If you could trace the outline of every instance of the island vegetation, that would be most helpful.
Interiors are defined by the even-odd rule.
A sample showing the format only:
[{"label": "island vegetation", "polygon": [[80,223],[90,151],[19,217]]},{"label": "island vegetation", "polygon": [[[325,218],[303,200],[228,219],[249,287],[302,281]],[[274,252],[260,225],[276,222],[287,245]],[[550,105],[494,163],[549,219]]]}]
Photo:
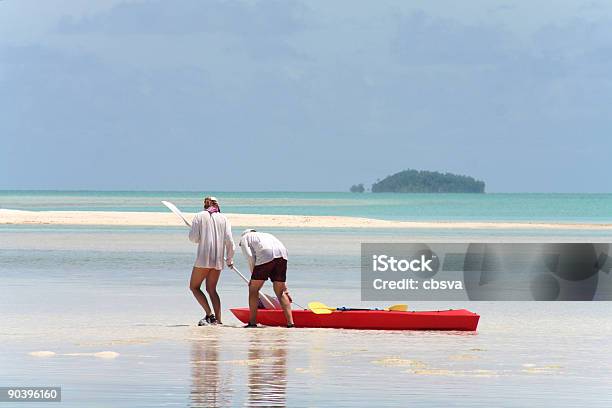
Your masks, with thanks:
[{"label": "island vegetation", "polygon": [[373,184],[370,190],[374,193],[385,192],[408,193],[484,193],[485,189],[485,183],[468,176],[437,172],[433,171],[423,171],[408,169],[389,176]]},{"label": "island vegetation", "polygon": [[350,192],[355,193],[363,193],[365,190],[364,184],[362,183],[354,185],[353,184],[350,188]]}]

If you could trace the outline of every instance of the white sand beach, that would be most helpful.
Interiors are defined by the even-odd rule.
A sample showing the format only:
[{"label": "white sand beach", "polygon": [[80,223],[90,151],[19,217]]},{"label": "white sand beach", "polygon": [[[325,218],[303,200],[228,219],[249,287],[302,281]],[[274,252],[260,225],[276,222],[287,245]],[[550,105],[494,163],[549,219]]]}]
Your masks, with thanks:
[{"label": "white sand beach", "polygon": [[[534,229],[557,230],[612,230],[612,224],[584,223],[505,222],[444,222],[429,221],[425,222],[395,221],[355,217],[335,216],[268,215],[258,214],[235,214],[225,213],[233,226],[238,227],[308,228],[357,228],[406,229]],[[29,225],[90,225],[113,226],[153,226],[158,227],[183,225],[178,217],[169,212],[129,212],[107,211],[27,211],[4,209],[0,209],[0,224]],[[185,213],[187,218],[191,219],[194,214]]]}]

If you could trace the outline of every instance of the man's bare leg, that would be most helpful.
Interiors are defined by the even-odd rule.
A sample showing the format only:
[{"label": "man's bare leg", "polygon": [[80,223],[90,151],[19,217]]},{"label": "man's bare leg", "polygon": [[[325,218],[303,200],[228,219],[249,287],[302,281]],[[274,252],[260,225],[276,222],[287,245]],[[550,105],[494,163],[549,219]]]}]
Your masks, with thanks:
[{"label": "man's bare leg", "polygon": [[265,282],[264,280],[251,280],[249,283],[249,303],[250,315],[249,324],[255,325],[257,320],[257,312],[259,300],[259,292]]},{"label": "man's bare leg", "polygon": [[208,302],[207,298],[201,290],[201,285],[208,275],[210,269],[193,267],[189,285],[191,291],[198,302],[202,307],[204,309],[207,316],[211,314],[211,309]]},{"label": "man's bare leg", "polygon": [[210,270],[206,279],[206,290],[211,300],[215,316],[219,324],[222,324],[221,317],[221,301],[216,289],[219,278],[220,278],[221,270],[211,269]]},{"label": "man's bare leg", "polygon": [[287,321],[290,326],[294,324],[292,315],[291,310],[291,302],[286,292],[287,291],[286,282],[273,282],[273,288],[276,295],[280,303]]}]

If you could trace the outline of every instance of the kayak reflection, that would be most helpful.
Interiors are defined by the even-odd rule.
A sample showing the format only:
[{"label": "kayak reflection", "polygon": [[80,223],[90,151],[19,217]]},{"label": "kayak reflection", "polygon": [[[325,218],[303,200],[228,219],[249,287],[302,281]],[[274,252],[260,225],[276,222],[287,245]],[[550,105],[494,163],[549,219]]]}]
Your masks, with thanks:
[{"label": "kayak reflection", "polygon": [[287,364],[287,335],[284,330],[268,329],[250,329],[249,347],[248,382],[248,406],[286,406]]}]

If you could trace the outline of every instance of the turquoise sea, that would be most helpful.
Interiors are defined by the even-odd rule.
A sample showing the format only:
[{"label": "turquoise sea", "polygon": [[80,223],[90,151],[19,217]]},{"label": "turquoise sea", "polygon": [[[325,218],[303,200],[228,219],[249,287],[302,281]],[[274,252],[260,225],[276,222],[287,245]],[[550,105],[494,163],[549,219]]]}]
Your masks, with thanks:
[{"label": "turquoise sea", "polygon": [[538,221],[612,223],[612,194],[407,194],[367,193],[361,194],[345,193],[259,192],[172,192],[66,191],[0,191],[0,208],[31,210],[89,210],[112,211],[167,211],[159,201],[167,199],[186,211],[198,211],[201,207],[201,200],[204,195],[214,195],[219,198],[223,211],[233,213],[353,216],[394,220],[430,220],[449,221],[468,220],[491,221]]},{"label": "turquoise sea", "polygon": [[[244,283],[231,271],[223,271],[218,289],[222,298],[224,327],[196,327],[202,313],[186,286],[195,252],[179,222],[176,227],[128,227],[0,225],[0,385],[62,386],[65,407],[199,407],[270,406],[311,407],[315,406],[520,407],[608,407],[612,405],[612,358],[606,347],[612,331],[609,302],[407,302],[412,309],[467,308],[482,315],[477,332],[413,332],[267,328],[244,330],[227,309],[246,305],[247,293]],[[205,193],[219,196],[223,211],[250,213],[351,215],[390,219],[499,220],[533,220],[611,222],[612,195],[386,195],[338,193]],[[294,299],[300,306],[316,300],[335,306],[380,307],[385,304],[360,301],[360,243],[418,241],[612,241],[611,231],[565,230],[398,230],[278,228],[271,231],[289,247],[288,283]],[[167,198],[186,210],[198,210],[203,193],[171,192],[5,192],[0,193],[0,208],[20,209],[166,211],[158,201]],[[236,266],[246,272],[246,262],[238,255]],[[42,405],[21,403],[22,407]]]}]

